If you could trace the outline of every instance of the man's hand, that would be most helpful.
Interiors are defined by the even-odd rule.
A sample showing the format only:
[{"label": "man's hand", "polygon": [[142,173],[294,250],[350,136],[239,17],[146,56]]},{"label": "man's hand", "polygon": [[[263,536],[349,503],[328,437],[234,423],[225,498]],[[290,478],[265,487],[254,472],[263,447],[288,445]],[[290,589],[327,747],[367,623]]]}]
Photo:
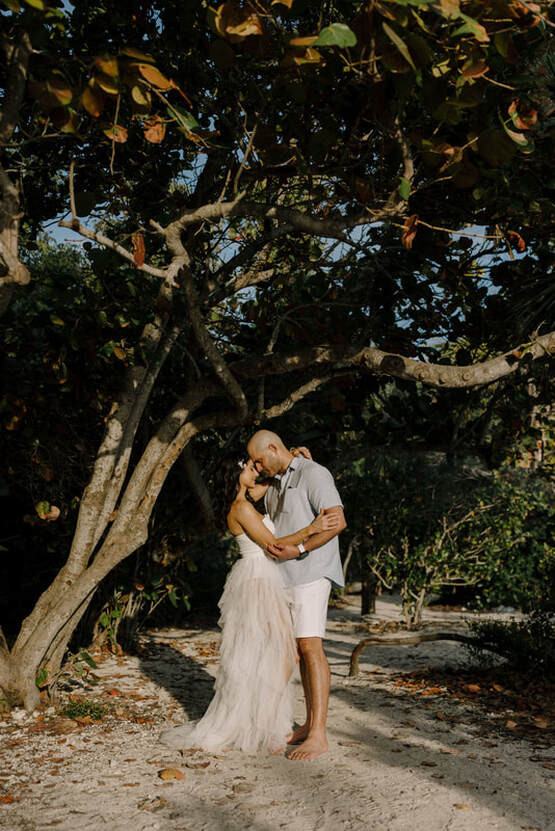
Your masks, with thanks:
[{"label": "man's hand", "polygon": [[285,560],[296,559],[299,555],[299,551],[297,546],[292,544],[280,545],[271,543],[266,546],[266,550],[268,554],[272,559]]}]

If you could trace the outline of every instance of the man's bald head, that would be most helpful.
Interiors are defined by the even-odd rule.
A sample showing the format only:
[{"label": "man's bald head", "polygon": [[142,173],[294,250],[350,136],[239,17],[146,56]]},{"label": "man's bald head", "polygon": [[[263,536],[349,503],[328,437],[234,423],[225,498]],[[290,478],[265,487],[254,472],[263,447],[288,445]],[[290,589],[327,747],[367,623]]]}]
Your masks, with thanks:
[{"label": "man's bald head", "polygon": [[273,476],[286,470],[292,458],[292,454],[288,450],[280,437],[276,433],[263,429],[256,432],[251,438],[247,446],[247,450],[258,471],[264,473],[269,476]]}]

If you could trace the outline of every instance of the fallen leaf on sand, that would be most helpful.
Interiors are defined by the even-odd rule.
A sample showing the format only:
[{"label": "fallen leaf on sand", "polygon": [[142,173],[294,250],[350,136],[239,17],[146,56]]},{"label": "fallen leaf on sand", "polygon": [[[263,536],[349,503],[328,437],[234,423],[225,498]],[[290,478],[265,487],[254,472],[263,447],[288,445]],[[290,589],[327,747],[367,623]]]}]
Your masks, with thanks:
[{"label": "fallen leaf on sand", "polygon": [[252,791],[254,787],[246,783],[239,783],[236,785],[234,785],[232,789],[234,793],[248,793]]},{"label": "fallen leaf on sand", "polygon": [[148,798],[138,803],[137,807],[142,810],[153,811],[158,810],[164,807],[166,803],[166,799],[162,796],[148,800]]},{"label": "fallen leaf on sand", "polygon": [[353,740],[343,740],[337,743],[341,746],[349,747],[354,746],[359,746],[361,743],[357,741]]},{"label": "fallen leaf on sand", "polygon": [[164,768],[158,772],[158,776],[163,780],[183,779],[184,775],[182,771],[176,768]]},{"label": "fallen leaf on sand", "polygon": [[437,766],[437,763],[436,762],[424,760],[420,763],[422,767],[423,766],[429,767],[433,767]]},{"label": "fallen leaf on sand", "polygon": [[460,810],[471,810],[471,806],[470,806],[466,804],[454,804],[454,806],[453,807]]},{"label": "fallen leaf on sand", "polygon": [[191,769],[199,769],[206,768],[210,765],[210,761],[206,760],[189,760],[186,762],[186,766]]}]

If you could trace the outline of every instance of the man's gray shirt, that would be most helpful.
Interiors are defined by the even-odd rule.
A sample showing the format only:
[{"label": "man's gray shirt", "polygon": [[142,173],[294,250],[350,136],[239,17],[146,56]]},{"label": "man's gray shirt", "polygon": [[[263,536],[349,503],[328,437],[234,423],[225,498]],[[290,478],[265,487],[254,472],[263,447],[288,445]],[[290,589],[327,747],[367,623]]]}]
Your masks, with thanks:
[{"label": "man's gray shirt", "polygon": [[[293,459],[285,473],[275,477],[265,496],[266,509],[275,526],[275,537],[281,537],[289,535],[310,524],[321,510],[343,505],[331,474],[325,467],[305,458],[298,457]],[[337,586],[343,586],[344,582],[339,551],[338,537],[336,536],[325,544],[313,550],[301,561],[295,560],[279,561],[284,584],[288,587],[309,583],[326,576]]]}]

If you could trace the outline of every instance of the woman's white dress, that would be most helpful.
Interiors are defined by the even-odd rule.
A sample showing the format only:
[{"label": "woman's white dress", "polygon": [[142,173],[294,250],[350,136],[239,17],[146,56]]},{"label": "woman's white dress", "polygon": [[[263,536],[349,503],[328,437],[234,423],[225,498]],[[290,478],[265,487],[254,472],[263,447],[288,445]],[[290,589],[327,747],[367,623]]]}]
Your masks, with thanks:
[{"label": "woman's white dress", "polygon": [[[220,659],[213,698],[202,719],[164,732],[161,741],[174,747],[185,748],[197,747],[209,751],[235,748],[251,754],[261,750],[273,751],[284,746],[286,737],[292,727],[292,704],[289,680],[296,663],[297,648],[278,564],[266,556],[262,548],[244,533],[236,537],[241,556],[231,568],[219,604],[221,615],[218,622],[223,631],[220,649]],[[269,516],[262,519],[273,534],[274,528]]]}]

